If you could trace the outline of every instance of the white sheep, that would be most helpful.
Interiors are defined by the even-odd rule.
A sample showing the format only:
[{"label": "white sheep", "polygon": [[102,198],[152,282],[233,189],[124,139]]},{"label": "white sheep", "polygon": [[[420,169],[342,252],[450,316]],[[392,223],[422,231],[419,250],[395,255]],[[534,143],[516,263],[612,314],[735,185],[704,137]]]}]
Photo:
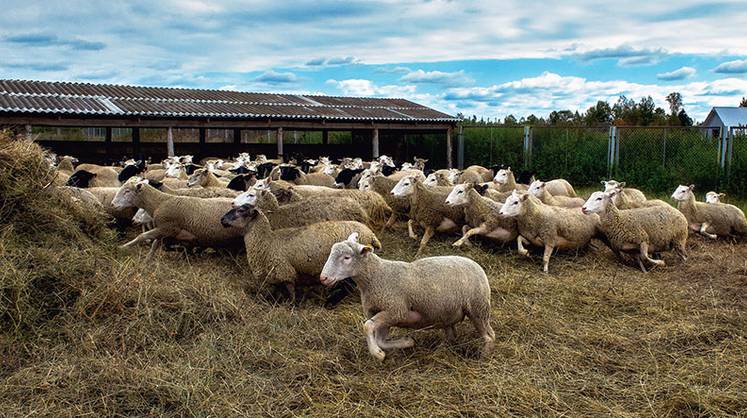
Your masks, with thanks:
[{"label": "white sheep", "polygon": [[725,193],[718,193],[714,191],[709,191],[705,196],[705,202],[708,203],[722,203],[720,200],[726,196]]},{"label": "white sheep", "polygon": [[672,195],[673,199],[678,202],[678,209],[684,214],[687,219],[691,229],[711,239],[715,239],[719,236],[727,236],[734,235],[743,236],[747,235],[747,220],[742,210],[733,205],[720,203],[709,203],[697,202],[693,193],[694,185],[686,186],[680,185]]},{"label": "white sheep", "polygon": [[490,324],[490,288],[486,274],[480,265],[468,258],[455,256],[427,257],[410,263],[383,259],[374,254],[372,247],[358,243],[357,234],[351,234],[347,240],[333,244],[319,280],[328,287],[349,277],[355,281],[361,293],[361,299],[366,320],[363,326],[366,335],[369,351],[377,360],[384,360],[386,356],[384,350],[413,347],[415,342],[410,336],[389,340],[389,330],[392,326],[420,329],[427,327],[443,328],[449,341],[456,338],[455,326],[467,316],[483,340],[482,356],[487,356],[494,348],[495,334]]}]

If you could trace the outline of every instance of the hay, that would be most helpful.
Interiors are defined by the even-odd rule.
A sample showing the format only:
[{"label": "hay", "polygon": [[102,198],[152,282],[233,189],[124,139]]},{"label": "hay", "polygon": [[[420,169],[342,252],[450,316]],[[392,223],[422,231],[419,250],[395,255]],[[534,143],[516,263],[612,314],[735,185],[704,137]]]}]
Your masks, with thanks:
[{"label": "hay", "polygon": [[[493,323],[497,336],[496,352],[488,362],[477,358],[479,344],[468,323],[459,327],[459,344],[447,345],[439,331],[412,332],[418,344],[414,349],[395,351],[380,365],[368,355],[360,328],[362,316],[357,296],[331,312],[314,293],[297,308],[269,303],[247,290],[244,256],[224,253],[194,256],[173,252],[161,253],[150,266],[141,266],[142,254],[117,252],[106,229],[83,227],[72,209],[59,212],[61,225],[48,218],[46,231],[35,230],[27,215],[47,212],[47,200],[16,194],[12,211],[17,229],[4,222],[1,254],[4,292],[8,283],[25,283],[31,293],[50,291],[38,279],[55,277],[65,296],[56,305],[56,315],[12,308],[3,292],[2,309],[22,327],[9,322],[0,335],[0,410],[7,415],[138,415],[293,416],[616,415],[747,415],[747,299],[747,252],[743,244],[708,242],[694,236],[689,243],[690,261],[683,266],[670,256],[671,265],[646,274],[619,265],[608,250],[554,257],[550,276],[540,273],[540,261],[522,259],[509,250],[482,245],[462,251],[451,248],[452,237],[436,237],[427,250],[429,255],[463,253],[485,266],[493,292]],[[381,235],[385,257],[412,260],[416,246],[401,229]],[[55,230],[81,240],[74,243],[55,238]],[[3,157],[9,148],[29,147],[2,143]],[[0,177],[0,188],[33,186],[11,186]]]}]

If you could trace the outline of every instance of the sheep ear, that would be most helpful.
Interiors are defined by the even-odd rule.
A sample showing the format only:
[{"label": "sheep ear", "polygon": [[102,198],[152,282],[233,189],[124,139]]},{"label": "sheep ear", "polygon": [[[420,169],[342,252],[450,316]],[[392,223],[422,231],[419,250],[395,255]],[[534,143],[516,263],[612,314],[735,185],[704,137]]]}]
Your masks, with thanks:
[{"label": "sheep ear", "polygon": [[529,195],[528,194],[524,194],[520,196],[520,200],[522,201],[526,201],[528,199]]},{"label": "sheep ear", "polygon": [[510,172],[511,171],[511,167],[509,165],[505,170]]},{"label": "sheep ear", "polygon": [[626,186],[626,182],[623,182],[619,183],[619,188],[624,188]]},{"label": "sheep ear", "polygon": [[347,241],[354,243],[358,243],[359,236],[358,232],[352,232],[347,239]]},{"label": "sheep ear", "polygon": [[696,185],[692,184],[688,186],[688,187],[691,191],[694,190],[695,186]]},{"label": "sheep ear", "polygon": [[718,196],[721,198],[726,196],[726,194],[724,193],[718,193]]},{"label": "sheep ear", "polygon": [[601,183],[601,184],[606,186],[607,183],[608,182],[603,180],[599,182]]},{"label": "sheep ear", "polygon": [[364,256],[372,252],[373,250],[372,246],[368,245],[366,245],[360,247],[360,255],[364,255]]}]

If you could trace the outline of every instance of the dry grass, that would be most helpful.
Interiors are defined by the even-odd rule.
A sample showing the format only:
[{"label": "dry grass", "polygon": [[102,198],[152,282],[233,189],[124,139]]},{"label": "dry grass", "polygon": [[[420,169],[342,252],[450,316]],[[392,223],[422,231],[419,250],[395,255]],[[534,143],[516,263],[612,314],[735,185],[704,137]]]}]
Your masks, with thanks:
[{"label": "dry grass", "polygon": [[[2,330],[0,334],[0,411],[8,415],[220,415],[411,416],[498,415],[747,415],[747,299],[747,250],[744,244],[706,242],[694,236],[689,243],[690,259],[684,266],[670,256],[671,266],[645,274],[618,264],[607,250],[554,257],[550,275],[542,275],[539,259],[525,260],[509,250],[484,245],[464,251],[451,249],[451,237],[436,238],[429,247],[428,254],[464,253],[486,267],[493,291],[493,322],[498,344],[490,361],[477,358],[479,344],[467,323],[460,327],[460,344],[446,345],[439,331],[415,331],[416,348],[393,352],[382,365],[369,357],[361,331],[362,316],[357,295],[333,311],[324,310],[319,289],[311,290],[299,309],[271,303],[256,295],[255,286],[245,281],[243,256],[226,253],[195,256],[165,251],[150,266],[139,263],[146,249],[122,254],[106,242],[113,237],[104,229],[93,228],[83,219],[92,215],[67,208],[58,214],[48,199],[20,194],[15,203],[2,205],[13,217],[0,221],[0,259]],[[411,260],[415,247],[401,227],[382,236],[384,257]],[[0,191],[9,190],[5,158],[22,146],[0,141]],[[52,211],[44,228],[32,228],[32,217]],[[15,183],[32,181],[23,176],[14,176]]]}]

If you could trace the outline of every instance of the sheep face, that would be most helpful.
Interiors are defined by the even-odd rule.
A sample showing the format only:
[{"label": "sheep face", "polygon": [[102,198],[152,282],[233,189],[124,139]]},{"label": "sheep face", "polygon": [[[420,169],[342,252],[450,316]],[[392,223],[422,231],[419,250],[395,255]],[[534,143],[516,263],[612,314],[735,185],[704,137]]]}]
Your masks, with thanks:
[{"label": "sheep face", "polygon": [[253,187],[253,189],[258,190],[270,190],[270,187],[271,179],[267,178],[263,179],[261,179],[256,182]]},{"label": "sheep face", "polygon": [[255,162],[259,164],[266,163],[267,161],[267,157],[263,154],[258,154],[255,160]]},{"label": "sheep face", "polygon": [[133,178],[122,186],[120,188],[115,195],[111,203],[112,207],[118,210],[137,206],[137,194],[144,184],[148,182],[147,180],[141,180]]},{"label": "sheep face", "polygon": [[508,182],[509,176],[511,172],[510,166],[509,168],[505,169],[500,169],[496,174],[493,179],[494,182],[500,185],[505,184]]},{"label": "sheep face", "polygon": [[500,215],[511,217],[513,217],[521,215],[523,211],[525,202],[526,202],[530,194],[526,193],[520,193],[514,190],[512,194],[507,198],[500,211]]},{"label": "sheep face", "polygon": [[599,213],[604,211],[609,203],[614,193],[608,192],[594,192],[584,204],[581,209],[584,214]]},{"label": "sheep face", "polygon": [[469,190],[473,187],[469,182],[464,184],[460,184],[454,187],[447,197],[445,203],[450,206],[457,206],[464,205],[469,203],[468,194]]},{"label": "sheep face", "polygon": [[402,164],[401,169],[402,170],[404,171],[413,169],[413,165],[411,163],[407,162],[406,162]]},{"label": "sheep face", "polygon": [[461,173],[458,169],[450,169],[447,178],[451,184],[456,184]]},{"label": "sheep face", "polygon": [[370,177],[368,178],[362,179],[359,181],[358,188],[359,190],[366,191],[371,190],[371,179]]},{"label": "sheep face", "polygon": [[255,190],[251,189],[242,193],[235,198],[232,203],[234,207],[239,207],[245,205],[249,205],[256,206],[259,193],[266,193],[269,191],[263,190]]},{"label": "sheep face", "polygon": [[83,188],[88,188],[92,180],[96,177],[96,173],[94,173],[84,170],[78,170],[69,177],[65,185],[68,186]]},{"label": "sheep face", "polygon": [[334,244],[331,249],[330,254],[322,270],[320,277],[320,282],[326,286],[331,286],[341,280],[358,275],[365,260],[372,252],[372,247],[363,245],[358,242],[358,233],[352,233],[347,240]]},{"label": "sheep face", "polygon": [[132,220],[133,224],[138,225],[143,225],[148,223],[153,222],[153,219],[144,209],[140,208],[133,217]]},{"label": "sheep face", "polygon": [[410,195],[414,193],[416,185],[417,179],[415,176],[406,176],[401,179],[394,187],[391,192],[395,197],[405,197]]},{"label": "sheep face", "polygon": [[383,165],[385,165],[391,167],[395,167],[395,165],[393,159],[390,157],[385,155],[381,155],[379,158],[378,162]]},{"label": "sheep face", "polygon": [[528,191],[531,194],[536,197],[540,197],[541,196],[546,185],[544,182],[538,180],[534,180],[530,185]]},{"label": "sheep face", "polygon": [[723,193],[719,193],[712,191],[711,191],[706,194],[705,199],[706,203],[710,203],[712,204],[717,203],[721,203],[721,198],[722,198],[726,195]]},{"label": "sheep face", "polygon": [[225,228],[233,227],[244,228],[251,220],[256,218],[259,212],[256,208],[250,205],[242,205],[231,210],[221,217],[221,225]]},{"label": "sheep face", "polygon": [[614,180],[609,180],[607,181],[601,181],[601,183],[604,187],[604,192],[609,192],[616,189],[625,187],[625,182],[618,182]]},{"label": "sheep face", "polygon": [[436,173],[432,173],[427,176],[425,182],[423,183],[427,186],[434,186],[438,185],[438,179]]},{"label": "sheep face", "polygon": [[671,196],[673,200],[678,201],[685,201],[689,199],[694,189],[694,185],[686,186],[681,184],[674,192]]},{"label": "sheep face", "polygon": [[323,173],[327,175],[334,176],[336,173],[336,169],[334,166],[327,164],[325,164],[325,166],[322,170]]},{"label": "sheep face", "polygon": [[188,187],[195,187],[202,184],[204,180],[208,173],[208,171],[204,169],[199,169],[194,172],[189,178],[187,184]]}]

